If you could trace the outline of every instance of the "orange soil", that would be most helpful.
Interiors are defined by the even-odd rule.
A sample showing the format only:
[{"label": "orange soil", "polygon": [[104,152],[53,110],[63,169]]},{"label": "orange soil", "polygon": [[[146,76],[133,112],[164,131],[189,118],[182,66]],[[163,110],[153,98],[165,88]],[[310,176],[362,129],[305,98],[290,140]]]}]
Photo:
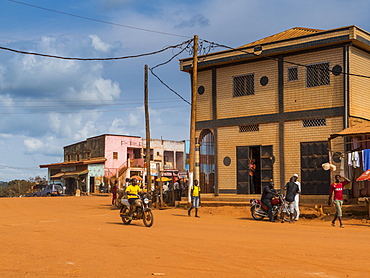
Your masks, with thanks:
[{"label": "orange soil", "polygon": [[369,253],[370,225],[366,220],[344,219],[345,228],[331,227],[328,219],[300,220],[294,224],[284,223],[274,223],[252,220],[247,207],[200,207],[200,218],[188,217],[183,208],[160,210],[154,210],[155,224],[150,228],[145,227],[141,221],[134,221],[128,227],[122,224],[118,210],[110,206],[110,198],[98,196],[81,197],[0,198],[0,277],[152,277],[158,275],[169,277],[344,277],[370,277]]}]

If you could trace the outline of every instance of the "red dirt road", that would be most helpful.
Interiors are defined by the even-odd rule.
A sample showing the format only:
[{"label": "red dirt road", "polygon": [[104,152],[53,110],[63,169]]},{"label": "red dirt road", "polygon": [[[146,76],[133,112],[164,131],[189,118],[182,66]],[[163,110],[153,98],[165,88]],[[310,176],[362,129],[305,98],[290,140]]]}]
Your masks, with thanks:
[{"label": "red dirt road", "polygon": [[369,247],[370,237],[370,224],[359,220],[345,220],[345,229],[331,227],[329,221],[302,219],[293,224],[272,223],[252,220],[247,208],[200,208],[200,218],[188,217],[184,209],[154,210],[155,224],[150,228],[146,228],[141,221],[134,221],[128,227],[122,224],[117,210],[109,206],[110,198],[92,196],[84,197],[0,198],[0,277],[152,277],[161,273],[165,277],[326,277],[370,277]]}]

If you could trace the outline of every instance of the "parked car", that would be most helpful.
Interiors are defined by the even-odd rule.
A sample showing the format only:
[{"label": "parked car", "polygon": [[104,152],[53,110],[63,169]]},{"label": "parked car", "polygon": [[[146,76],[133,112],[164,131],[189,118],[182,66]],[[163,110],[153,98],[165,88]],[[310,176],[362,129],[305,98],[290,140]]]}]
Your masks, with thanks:
[{"label": "parked car", "polygon": [[39,191],[33,193],[34,198],[35,197],[48,196],[59,196],[63,194],[63,189],[61,185],[57,184],[49,184],[44,187]]}]

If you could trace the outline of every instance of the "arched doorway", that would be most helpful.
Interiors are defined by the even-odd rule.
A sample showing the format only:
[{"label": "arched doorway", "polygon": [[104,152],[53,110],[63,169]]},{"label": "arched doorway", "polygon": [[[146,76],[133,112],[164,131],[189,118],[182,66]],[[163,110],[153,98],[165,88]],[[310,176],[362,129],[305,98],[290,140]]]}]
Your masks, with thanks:
[{"label": "arched doorway", "polygon": [[214,136],[210,129],[206,129],[201,132],[199,137],[200,151],[200,183],[203,193],[214,193],[215,179],[215,164],[214,141]]}]

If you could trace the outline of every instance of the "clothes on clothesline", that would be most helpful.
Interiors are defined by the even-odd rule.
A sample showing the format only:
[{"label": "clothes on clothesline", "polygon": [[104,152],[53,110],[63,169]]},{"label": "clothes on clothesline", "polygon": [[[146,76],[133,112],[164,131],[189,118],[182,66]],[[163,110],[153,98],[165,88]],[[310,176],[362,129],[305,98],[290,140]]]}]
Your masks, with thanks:
[{"label": "clothes on clothesline", "polygon": [[363,153],[362,152],[363,164],[363,170],[366,171],[370,169],[370,149],[366,149],[362,151]]}]

